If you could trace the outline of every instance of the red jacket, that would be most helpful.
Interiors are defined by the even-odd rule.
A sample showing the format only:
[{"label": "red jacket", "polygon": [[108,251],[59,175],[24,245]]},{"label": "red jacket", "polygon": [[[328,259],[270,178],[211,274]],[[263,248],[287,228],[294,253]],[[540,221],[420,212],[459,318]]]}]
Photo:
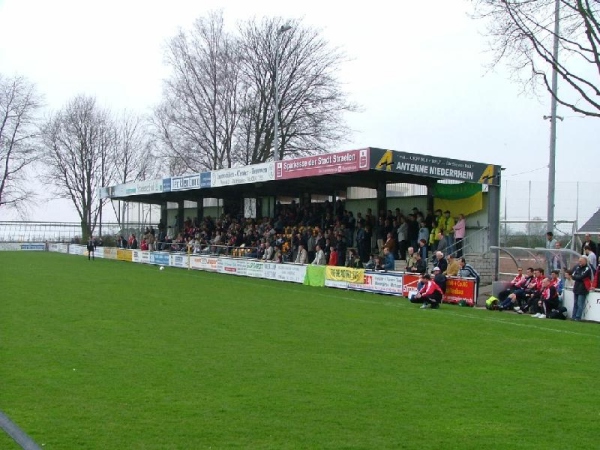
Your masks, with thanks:
[{"label": "red jacket", "polygon": [[433,294],[433,293],[437,291],[441,294],[443,295],[443,293],[439,285],[433,281],[428,281],[420,291],[419,291],[422,296],[429,296]]}]

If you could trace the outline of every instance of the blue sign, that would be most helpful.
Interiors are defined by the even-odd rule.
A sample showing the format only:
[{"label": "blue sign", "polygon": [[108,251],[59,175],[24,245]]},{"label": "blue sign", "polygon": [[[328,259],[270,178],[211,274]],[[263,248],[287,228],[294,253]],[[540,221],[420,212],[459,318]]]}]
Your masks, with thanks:
[{"label": "blue sign", "polygon": [[20,247],[21,250],[30,251],[45,251],[46,249],[46,245],[42,243],[40,244],[21,244]]},{"label": "blue sign", "polygon": [[167,178],[163,179],[163,192],[170,192],[171,190],[171,178]]},{"label": "blue sign", "polygon": [[169,264],[169,253],[159,252],[153,252],[151,255],[151,263],[160,265],[164,265],[168,266]]},{"label": "blue sign", "polygon": [[203,188],[210,188],[211,186],[211,172],[202,172],[200,175],[200,187]]}]

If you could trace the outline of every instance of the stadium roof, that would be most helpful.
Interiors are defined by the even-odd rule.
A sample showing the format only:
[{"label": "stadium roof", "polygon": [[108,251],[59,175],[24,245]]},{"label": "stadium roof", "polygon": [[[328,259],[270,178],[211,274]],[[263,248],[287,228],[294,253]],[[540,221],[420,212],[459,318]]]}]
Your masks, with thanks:
[{"label": "stadium roof", "polygon": [[498,185],[500,177],[500,167],[496,165],[374,148],[367,148],[340,152],[329,153],[201,173],[169,177],[156,180],[142,181],[101,188],[101,197],[110,199],[159,204],[166,201],[173,202],[184,200],[196,201],[200,198],[225,198],[283,196],[297,197],[305,193],[331,195],[337,191],[344,191],[351,187],[362,187],[375,189],[389,183],[405,183],[425,185],[433,185],[439,180],[450,180]]},{"label": "stadium roof", "polygon": [[580,234],[587,233],[596,234],[600,234],[600,209],[592,215],[592,216],[584,225],[579,228],[578,233]]}]

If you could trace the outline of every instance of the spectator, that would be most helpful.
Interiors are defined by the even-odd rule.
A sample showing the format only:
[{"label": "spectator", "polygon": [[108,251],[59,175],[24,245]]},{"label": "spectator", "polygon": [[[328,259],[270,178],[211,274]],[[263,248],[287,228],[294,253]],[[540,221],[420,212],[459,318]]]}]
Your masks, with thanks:
[{"label": "spectator", "polygon": [[406,271],[411,271],[412,267],[416,266],[416,254],[413,247],[409,247],[407,251],[406,267]]},{"label": "spectator", "polygon": [[454,234],[455,218],[451,217],[451,213],[448,209],[444,213],[444,229],[443,227],[444,234],[447,240],[447,248],[443,250],[447,253],[453,253],[454,239]]},{"label": "spectator", "polygon": [[408,237],[408,225],[404,217],[400,215],[399,221],[399,225],[397,231],[397,237],[399,256],[400,260],[406,260],[406,253],[409,242]]},{"label": "spectator", "polygon": [[335,246],[330,246],[330,251],[329,255],[328,264],[330,266],[337,266],[338,264],[338,252]]},{"label": "spectator", "polygon": [[439,267],[434,267],[433,270],[433,280],[440,288],[443,293],[445,293],[446,289],[447,281],[447,277],[444,275]]},{"label": "spectator", "polygon": [[434,259],[433,265],[439,268],[443,272],[447,271],[448,263],[444,257],[444,253],[440,251],[437,251],[435,257],[435,261]]},{"label": "spectator", "polygon": [[586,245],[590,247],[590,248],[596,255],[598,254],[597,249],[597,245],[591,238],[590,234],[589,233],[585,235],[582,247],[582,255],[586,255],[584,249]]},{"label": "spectator", "polygon": [[[549,230],[546,234],[546,249],[551,250],[555,249],[556,243],[557,242],[554,238],[553,232]],[[551,252],[546,252],[547,270],[549,274],[552,269],[552,259],[553,253]]]},{"label": "spectator", "polygon": [[460,270],[460,264],[458,260],[451,254],[447,256],[447,267],[445,271],[442,272],[447,276],[458,276],[458,274]]},{"label": "spectator", "polygon": [[415,257],[416,261],[415,265],[411,268],[409,272],[414,273],[425,274],[427,271],[427,265],[426,260],[422,259],[419,253],[415,253]]},{"label": "spectator", "polygon": [[463,257],[459,259],[460,268],[459,275],[462,278],[468,277],[475,278],[476,282],[475,291],[475,304],[478,298],[479,292],[480,276],[478,272],[469,264],[467,264],[465,258]]},{"label": "spectator", "polygon": [[429,239],[429,236],[430,232],[426,224],[425,220],[421,220],[420,225],[420,227],[418,233],[417,246],[414,247],[418,246],[420,241],[423,240],[426,246]]},{"label": "spectator", "polygon": [[363,264],[359,257],[357,252],[356,249],[351,249],[349,253],[348,258],[346,262],[346,267],[359,268],[363,268]]},{"label": "spectator", "polygon": [[563,255],[561,251],[561,243],[558,241],[556,241],[555,246],[555,252],[553,252],[552,257],[552,270],[558,270],[560,271],[565,269],[566,267],[566,263]]},{"label": "spectator", "polygon": [[315,248],[315,257],[312,263],[312,265],[326,265],[327,260],[326,262],[325,254],[319,244],[317,244]]},{"label": "spectator", "polygon": [[391,250],[387,247],[384,247],[383,268],[383,269],[387,271],[391,271],[395,270],[395,260],[394,255]]},{"label": "spectator", "polygon": [[466,230],[466,222],[465,218],[463,214],[459,214],[459,219],[457,223],[453,226],[454,234],[455,245],[456,257],[460,259],[463,255],[463,240],[465,236]]},{"label": "spectator", "polygon": [[436,251],[440,251],[443,252],[447,252],[450,244],[447,237],[445,236],[444,231],[439,231],[438,234],[437,238],[438,238]]},{"label": "spectator", "polygon": [[395,258],[397,253],[397,245],[396,240],[392,232],[388,232],[390,233],[387,233],[387,238],[383,246],[382,253],[382,255],[385,249],[389,250],[389,252],[392,256],[392,258]]},{"label": "spectator", "polygon": [[595,253],[591,250],[591,247],[587,246],[585,247],[584,248],[584,254],[587,258],[588,262],[588,266],[589,266],[592,272],[592,277],[595,275],[595,271],[597,266],[597,257]]},{"label": "spectator", "polygon": [[376,253],[372,253],[368,261],[365,265],[365,269],[370,270],[375,270],[377,267],[378,263],[378,259]]},{"label": "spectator", "polygon": [[306,264],[308,260],[308,253],[303,243],[299,243],[298,248],[298,252],[295,261],[296,264]]},{"label": "spectator", "polygon": [[428,256],[428,247],[427,242],[425,239],[421,239],[419,242],[418,252],[423,260],[427,262]]},{"label": "spectator", "polygon": [[592,278],[591,271],[587,259],[584,255],[579,258],[578,264],[572,269],[570,277],[574,280],[573,291],[575,299],[572,314],[572,320],[581,321],[585,306],[587,296],[591,287],[591,282]]},{"label": "spectator", "polygon": [[262,257],[263,260],[268,261],[272,260],[274,256],[274,250],[269,241],[268,239],[265,243],[265,249],[264,253]]}]

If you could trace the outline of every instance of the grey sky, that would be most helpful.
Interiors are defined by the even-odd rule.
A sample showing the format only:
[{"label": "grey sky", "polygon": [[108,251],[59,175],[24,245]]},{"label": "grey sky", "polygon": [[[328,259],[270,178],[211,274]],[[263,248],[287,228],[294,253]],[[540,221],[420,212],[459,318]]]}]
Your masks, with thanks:
[{"label": "grey sky", "polygon": [[[212,9],[223,8],[227,25],[233,30],[237,22],[254,16],[277,15],[286,18],[304,18],[304,24],[320,28],[332,45],[342,46],[350,59],[339,74],[352,100],[362,105],[364,112],[348,114],[347,120],[355,132],[350,141],[333,151],[371,146],[499,164],[506,168],[503,176],[508,182],[509,217],[545,216],[549,133],[549,124],[541,118],[549,113],[549,98],[541,89],[539,98],[520,93],[520,85],[510,81],[505,69],[487,70],[493,55],[488,53],[483,24],[470,18],[471,2],[467,0],[391,1],[373,1],[356,4],[307,0],[301,2],[226,0],[210,1],[78,0],[0,0],[0,71],[5,74],[21,73],[36,83],[51,110],[60,108],[77,93],[94,94],[103,105],[114,110],[128,109],[146,113],[160,100],[162,79],[169,73],[162,63],[164,42],[180,27],[187,28],[194,19]],[[598,120],[580,118],[563,108],[558,113],[566,118],[558,126],[557,172],[557,218],[575,217],[575,181],[580,181],[579,219],[586,220],[600,205],[593,192],[598,192]],[[56,200],[39,206],[29,218],[39,220],[78,220],[73,208],[68,202]],[[533,180],[535,198],[527,199],[529,180]]]}]

